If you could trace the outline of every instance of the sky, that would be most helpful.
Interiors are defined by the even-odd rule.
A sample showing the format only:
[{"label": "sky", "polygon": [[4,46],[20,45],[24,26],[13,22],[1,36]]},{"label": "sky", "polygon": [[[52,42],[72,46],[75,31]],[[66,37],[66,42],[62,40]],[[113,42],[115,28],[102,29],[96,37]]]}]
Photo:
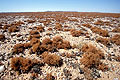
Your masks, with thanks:
[{"label": "sky", "polygon": [[0,0],[0,12],[36,12],[51,11],[71,11],[86,12],[99,12],[114,13],[120,13],[120,0]]}]

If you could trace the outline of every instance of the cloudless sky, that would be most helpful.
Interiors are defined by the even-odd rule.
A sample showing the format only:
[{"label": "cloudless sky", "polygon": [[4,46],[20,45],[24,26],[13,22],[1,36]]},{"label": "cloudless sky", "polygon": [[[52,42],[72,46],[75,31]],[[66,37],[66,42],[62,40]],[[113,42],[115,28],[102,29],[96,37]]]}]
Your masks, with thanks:
[{"label": "cloudless sky", "polygon": [[33,12],[48,11],[72,11],[87,12],[105,12],[116,13],[120,13],[120,0],[0,0],[0,12]]}]

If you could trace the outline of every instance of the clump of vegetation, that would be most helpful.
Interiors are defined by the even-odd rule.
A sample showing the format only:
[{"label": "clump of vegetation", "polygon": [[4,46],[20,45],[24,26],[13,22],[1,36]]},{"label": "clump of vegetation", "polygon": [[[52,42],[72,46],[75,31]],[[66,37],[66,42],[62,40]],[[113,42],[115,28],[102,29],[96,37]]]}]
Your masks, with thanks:
[{"label": "clump of vegetation", "polygon": [[14,45],[13,49],[13,53],[20,53],[24,51],[24,44],[20,44],[22,43]]},{"label": "clump of vegetation", "polygon": [[72,29],[64,29],[64,31],[70,31]]},{"label": "clump of vegetation", "polygon": [[55,28],[56,29],[59,31],[63,31],[62,25],[60,23],[56,23]]},{"label": "clump of vegetation", "polygon": [[98,20],[93,24],[98,25],[104,25],[104,22],[102,20]]},{"label": "clump of vegetation", "polygon": [[70,49],[71,47],[70,42],[62,39],[60,36],[55,36],[53,39],[53,45],[59,49]]},{"label": "clump of vegetation", "polygon": [[37,43],[40,43],[40,39],[34,38],[33,37],[30,41],[30,44],[33,45]]},{"label": "clump of vegetation", "polygon": [[54,30],[52,28],[48,28],[49,32],[50,31]]},{"label": "clump of vegetation", "polygon": [[93,32],[100,35],[104,37],[109,37],[108,32],[107,30],[104,30],[100,28],[96,27],[93,27],[91,28],[92,32]]},{"label": "clump of vegetation", "polygon": [[111,31],[114,32],[120,32],[120,28],[115,28]]},{"label": "clump of vegetation", "polygon": [[61,58],[59,58],[61,57],[55,54],[51,54],[47,52],[43,52],[45,53],[42,53],[43,61],[44,62],[49,65],[52,66],[61,66],[63,63]]},{"label": "clump of vegetation", "polygon": [[9,27],[8,30],[10,32],[18,32],[19,30],[19,28],[15,26],[11,26],[13,27]]},{"label": "clump of vegetation", "polygon": [[33,38],[38,38],[39,39],[41,37],[40,34],[33,34],[35,35],[30,35],[28,38],[28,40],[31,40]]},{"label": "clump of vegetation", "polygon": [[111,38],[111,42],[117,44],[115,45],[120,45],[120,35],[117,34],[115,35]]},{"label": "clump of vegetation", "polygon": [[91,44],[84,44],[81,49],[82,52],[87,52],[85,53],[91,52],[95,54],[98,54],[100,58],[104,58],[104,54],[100,49],[96,49],[96,47]]},{"label": "clump of vegetation", "polygon": [[31,35],[39,34],[38,30],[31,30],[30,32],[30,36]]},{"label": "clump of vegetation", "polygon": [[85,46],[84,44],[81,50],[84,52],[82,59],[80,60],[83,65],[85,65],[85,67],[90,68],[92,68],[93,67],[101,70],[104,71],[108,70],[108,66],[103,64],[100,60],[104,58],[104,54],[101,50],[97,49],[92,45],[91,44],[89,45],[85,44]]},{"label": "clump of vegetation", "polygon": [[15,57],[11,59],[11,68],[16,71],[22,72],[26,72],[30,70],[31,68],[32,67],[34,66],[32,65],[39,64],[42,66],[43,66],[43,62],[42,62],[35,60],[28,59],[21,57]]},{"label": "clump of vegetation", "polygon": [[42,27],[41,25],[37,27],[37,29],[39,32],[43,32],[45,30],[44,27]]},{"label": "clump of vegetation", "polygon": [[115,56],[114,58],[115,60],[120,62],[120,56]]},{"label": "clump of vegetation", "polygon": [[53,77],[51,73],[47,73],[47,77],[46,75],[45,80],[55,80],[55,79],[54,75]]},{"label": "clump of vegetation", "polygon": [[35,20],[27,20],[28,23],[35,23],[37,21]]},{"label": "clump of vegetation", "polygon": [[88,28],[91,28],[93,26],[91,25],[87,23],[88,24],[82,24],[82,26],[84,26]]},{"label": "clump of vegetation", "polygon": [[96,39],[96,41],[101,43],[102,44],[106,46],[109,46],[110,44],[110,39],[106,38],[104,38],[100,37]]},{"label": "clump of vegetation", "polygon": [[82,35],[86,35],[85,34],[83,31],[79,30],[71,29],[70,32],[73,37],[78,37]]},{"label": "clump of vegetation", "polygon": [[4,34],[0,34],[0,41],[4,41],[5,39],[5,35]]}]

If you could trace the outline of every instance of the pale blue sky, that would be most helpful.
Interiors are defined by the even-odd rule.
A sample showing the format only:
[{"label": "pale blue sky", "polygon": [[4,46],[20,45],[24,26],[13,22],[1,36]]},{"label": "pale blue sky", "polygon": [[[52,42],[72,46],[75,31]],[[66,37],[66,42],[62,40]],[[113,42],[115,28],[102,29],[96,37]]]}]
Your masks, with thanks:
[{"label": "pale blue sky", "polygon": [[116,13],[120,13],[120,0],[0,0],[0,12],[33,12],[48,11],[72,11],[87,12],[105,12]]}]

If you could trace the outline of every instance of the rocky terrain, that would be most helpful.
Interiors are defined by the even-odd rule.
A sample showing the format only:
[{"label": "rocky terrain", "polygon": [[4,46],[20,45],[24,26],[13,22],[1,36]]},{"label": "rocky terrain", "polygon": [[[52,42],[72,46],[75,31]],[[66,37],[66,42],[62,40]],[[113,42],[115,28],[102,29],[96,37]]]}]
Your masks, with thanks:
[{"label": "rocky terrain", "polygon": [[0,80],[120,80],[120,14],[110,13],[96,13],[76,12],[33,12],[29,13],[0,13]]}]

